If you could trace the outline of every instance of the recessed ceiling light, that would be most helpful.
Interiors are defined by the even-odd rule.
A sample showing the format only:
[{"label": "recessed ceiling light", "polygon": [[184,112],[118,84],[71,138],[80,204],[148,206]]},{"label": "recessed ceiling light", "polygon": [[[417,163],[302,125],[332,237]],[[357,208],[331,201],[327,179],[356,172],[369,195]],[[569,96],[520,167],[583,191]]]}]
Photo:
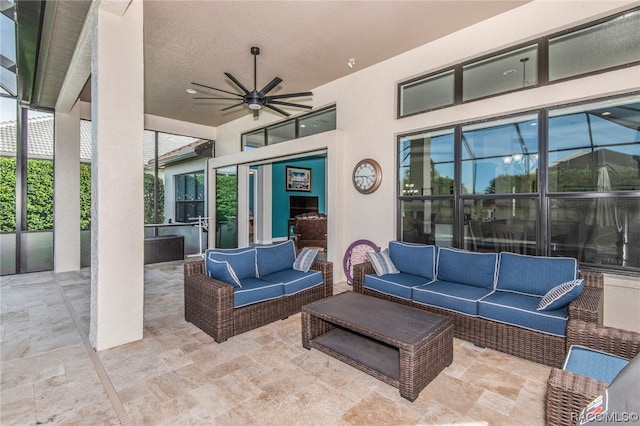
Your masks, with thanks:
[{"label": "recessed ceiling light", "polygon": [[186,88],[186,92],[190,94],[194,94],[198,92],[196,90],[192,88],[188,88],[187,90]]},{"label": "recessed ceiling light", "polygon": [[508,70],[503,72],[504,77],[505,76],[516,73],[516,70],[514,69],[510,69]]},{"label": "recessed ceiling light", "polygon": [[600,115],[606,116],[611,115],[611,112],[607,111],[604,112]]}]

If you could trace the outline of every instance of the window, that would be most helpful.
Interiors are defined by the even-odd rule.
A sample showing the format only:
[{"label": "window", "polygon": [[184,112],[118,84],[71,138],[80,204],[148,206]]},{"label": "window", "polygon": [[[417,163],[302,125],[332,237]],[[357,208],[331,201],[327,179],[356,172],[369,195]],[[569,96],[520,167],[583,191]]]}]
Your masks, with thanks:
[{"label": "window", "polygon": [[510,251],[515,253],[574,257],[583,264],[598,268],[640,272],[640,94],[557,108],[552,108],[486,122],[461,125],[450,128],[400,136],[398,140],[398,238],[404,241],[460,247],[473,251],[488,252]]},{"label": "window", "polygon": [[448,106],[555,82],[565,79],[578,77],[591,73],[609,70],[628,65],[640,63],[640,10],[636,9],[590,24],[586,27],[575,28],[561,34],[550,35],[482,58],[473,59],[452,69],[443,69],[398,84],[398,97],[397,116],[400,118]]},{"label": "window", "polygon": [[336,129],[336,108],[334,106],[282,121],[271,125],[242,134],[241,137],[242,150],[245,151],[265,146],[288,141],[294,139],[303,137]]},{"label": "window", "polygon": [[485,123],[478,125],[462,127],[462,192],[466,194],[492,194],[523,193],[536,192],[537,182],[538,148],[537,120],[534,115],[501,121]]},{"label": "window", "polygon": [[400,226],[403,241],[453,246],[454,200],[454,139],[453,128],[439,131],[416,134],[400,138],[398,155],[399,161],[399,170],[398,193],[400,197]]},{"label": "window", "polygon": [[217,169],[215,173],[216,186],[216,242],[215,247],[220,248],[234,248],[238,247],[238,239],[237,230],[238,226],[237,213],[238,189],[237,166],[229,166]]},{"label": "window", "polygon": [[175,217],[176,222],[190,222],[198,218],[199,216],[204,217],[205,215],[204,203],[205,197],[204,170],[199,172],[189,173],[175,176]]},{"label": "window", "polygon": [[[639,162],[640,158],[640,116],[640,102],[633,98],[613,105],[609,102],[576,107],[553,110],[549,112],[549,172],[548,179],[550,192],[619,191],[627,191],[640,190]],[[603,181],[605,177],[607,182],[605,186]]]},{"label": "window", "polygon": [[[549,111],[549,153],[548,184],[551,195],[550,208],[550,237],[552,254],[576,256],[582,262],[599,265],[640,268],[640,202],[640,100],[637,96],[612,102],[602,102],[557,109]],[[579,193],[578,198],[567,193]]]},{"label": "window", "polygon": [[537,84],[537,52],[538,48],[536,44],[471,63],[463,67],[463,100],[465,101],[520,89]]},{"label": "window", "polygon": [[640,61],[640,10],[636,10],[616,17],[600,24],[549,39],[549,80],[553,81],[585,74]]},{"label": "window", "polygon": [[401,138],[399,146],[399,173],[400,178],[398,192],[402,196],[452,195],[454,178],[454,144],[453,129],[448,129],[437,132],[424,133]]},{"label": "window", "polygon": [[447,71],[406,83],[400,86],[400,93],[399,97],[400,101],[399,116],[402,117],[453,104],[454,102],[454,70]]}]

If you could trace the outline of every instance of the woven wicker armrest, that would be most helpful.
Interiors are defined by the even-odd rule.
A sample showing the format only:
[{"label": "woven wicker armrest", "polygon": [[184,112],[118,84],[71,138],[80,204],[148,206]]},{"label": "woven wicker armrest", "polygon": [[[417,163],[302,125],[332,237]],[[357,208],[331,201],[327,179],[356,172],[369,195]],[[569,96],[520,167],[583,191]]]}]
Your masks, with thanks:
[{"label": "woven wicker armrest", "polygon": [[605,392],[606,384],[585,376],[578,375],[568,371],[562,370],[557,368],[553,368],[548,379],[545,401],[545,406],[546,422],[547,426],[556,425],[575,425],[580,412],[584,408],[597,397]]},{"label": "woven wicker armrest", "polygon": [[185,262],[184,265],[184,277],[185,277],[193,275],[204,274],[205,267],[204,264],[204,259],[199,261]]},{"label": "woven wicker armrest", "polygon": [[324,296],[328,297],[333,295],[333,263],[325,260],[316,259],[310,269],[322,272],[323,276],[324,286],[325,292]]},{"label": "woven wicker armrest", "polygon": [[603,299],[604,276],[601,272],[589,271],[585,271],[581,270],[578,277],[584,279],[585,283],[585,287],[581,295],[569,305],[568,310],[570,319],[596,323],[601,323],[601,314],[603,307]]},{"label": "woven wicker armrest", "polygon": [[222,342],[233,335],[234,325],[234,286],[209,277],[201,273],[195,273],[187,276],[187,267],[185,263],[184,293],[185,299],[185,319],[193,323],[213,337],[216,342]]},{"label": "woven wicker armrest", "polygon": [[602,309],[602,300],[603,290],[597,288],[585,286],[580,296],[569,304],[568,309],[569,319],[590,322],[596,324],[600,323],[600,316]]},{"label": "woven wicker armrest", "polygon": [[640,353],[640,333],[611,327],[603,326],[587,322],[570,320],[567,329],[567,349],[572,345],[579,345],[602,351],[628,359],[631,359]]},{"label": "woven wicker armrest", "polygon": [[366,261],[365,262],[353,265],[353,273],[352,271],[353,279],[353,291],[355,292],[364,293],[364,279],[365,275],[375,273],[373,266],[370,262]]}]

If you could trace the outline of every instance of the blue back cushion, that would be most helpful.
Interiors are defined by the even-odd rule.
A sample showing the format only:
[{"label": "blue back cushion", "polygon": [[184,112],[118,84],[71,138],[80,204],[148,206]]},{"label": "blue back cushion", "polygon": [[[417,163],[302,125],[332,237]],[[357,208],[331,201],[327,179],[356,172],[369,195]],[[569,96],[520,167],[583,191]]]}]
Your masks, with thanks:
[{"label": "blue back cushion", "polygon": [[395,241],[389,242],[389,257],[397,269],[401,272],[424,277],[431,279],[435,279],[435,269],[436,247],[432,245],[413,244]]},{"label": "blue back cushion", "polygon": [[498,255],[494,253],[479,253],[447,248],[439,248],[438,252],[437,271],[437,279],[441,281],[447,281],[462,284],[471,285],[484,288],[493,289],[498,261]]},{"label": "blue back cushion", "polygon": [[238,251],[236,248],[229,251],[216,251],[212,250],[207,255],[207,259],[213,260],[219,262],[228,262],[239,280],[256,277],[256,250],[252,248],[246,248],[242,251]]},{"label": "blue back cushion", "polygon": [[293,240],[290,240],[276,245],[268,246],[260,246],[256,247],[257,259],[257,265],[258,277],[260,277],[287,269],[292,269],[296,258],[295,248]]},{"label": "blue back cushion", "polygon": [[533,256],[502,252],[500,255],[497,285],[497,290],[509,290],[537,296],[543,296],[551,289],[565,282],[575,280],[578,274],[578,264],[575,258]]}]

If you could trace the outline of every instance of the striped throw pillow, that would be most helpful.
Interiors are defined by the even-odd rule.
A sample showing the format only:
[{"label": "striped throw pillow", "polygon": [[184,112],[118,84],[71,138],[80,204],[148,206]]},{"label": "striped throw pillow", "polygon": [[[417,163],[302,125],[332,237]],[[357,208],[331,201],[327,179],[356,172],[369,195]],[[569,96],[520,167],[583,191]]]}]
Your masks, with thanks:
[{"label": "striped throw pillow", "polygon": [[566,306],[580,295],[584,287],[584,279],[575,279],[577,280],[568,281],[553,288],[547,292],[539,303],[537,310],[554,310],[562,308]]},{"label": "striped throw pillow", "polygon": [[388,249],[384,249],[383,251],[379,252],[375,252],[371,251],[366,253],[367,258],[372,264],[375,271],[378,276],[389,274],[396,274],[400,272],[395,266],[391,260],[388,253]]},{"label": "striped throw pillow", "polygon": [[316,257],[318,252],[318,248],[312,248],[306,247],[301,250],[301,253],[297,256],[292,269],[304,272],[308,272],[310,269]]}]

